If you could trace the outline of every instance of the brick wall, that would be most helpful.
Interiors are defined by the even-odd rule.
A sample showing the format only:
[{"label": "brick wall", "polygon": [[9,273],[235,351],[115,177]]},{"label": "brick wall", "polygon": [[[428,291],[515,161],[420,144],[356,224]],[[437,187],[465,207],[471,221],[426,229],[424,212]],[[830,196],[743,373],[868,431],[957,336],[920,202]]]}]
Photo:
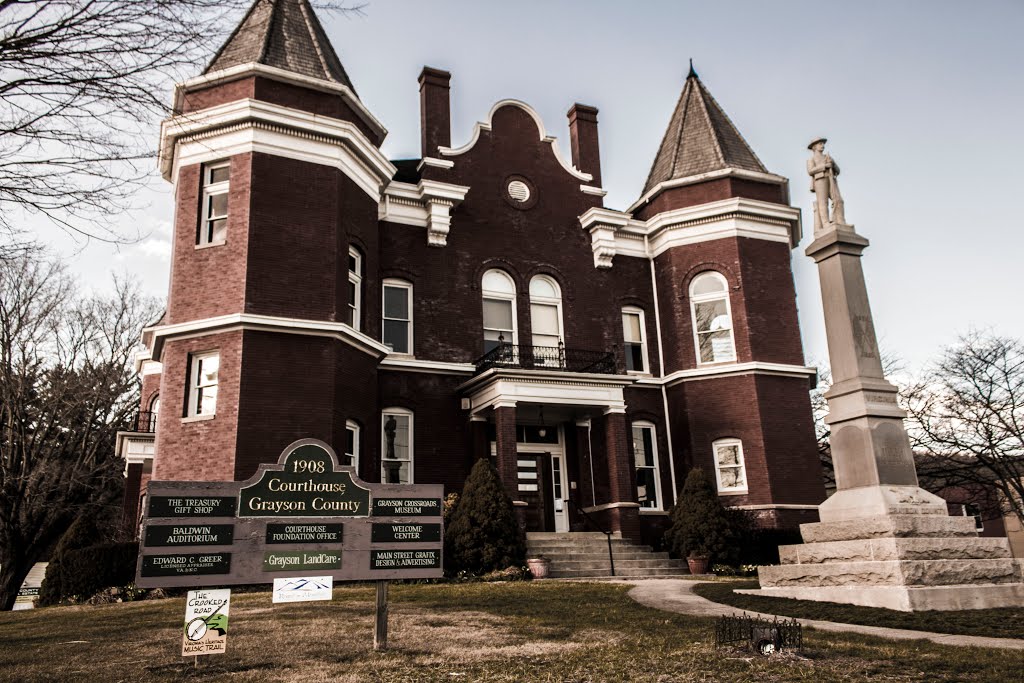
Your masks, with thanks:
[{"label": "brick wall", "polygon": [[666,189],[636,211],[635,217],[641,220],[646,220],[665,211],[708,203],[736,197],[740,197],[781,204],[787,203],[785,186],[731,177],[725,177],[694,184]]}]

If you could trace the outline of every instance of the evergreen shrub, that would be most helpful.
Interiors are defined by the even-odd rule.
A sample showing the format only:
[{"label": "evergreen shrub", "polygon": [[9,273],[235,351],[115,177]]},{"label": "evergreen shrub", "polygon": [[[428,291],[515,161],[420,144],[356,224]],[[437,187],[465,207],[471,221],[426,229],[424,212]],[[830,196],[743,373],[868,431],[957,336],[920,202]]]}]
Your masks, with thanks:
[{"label": "evergreen shrub", "polygon": [[671,553],[679,557],[707,557],[711,564],[732,564],[736,561],[742,539],[741,528],[743,521],[723,507],[714,488],[710,483],[701,468],[694,468],[688,475],[681,493],[670,511],[670,526],[665,532],[664,543]]},{"label": "evergreen shrub", "polygon": [[450,515],[450,521],[445,528],[445,568],[448,575],[480,575],[513,567],[521,567],[525,562],[526,549],[525,540],[516,518],[511,500],[502,486],[498,472],[488,459],[482,458],[477,461],[465,483],[462,494]]},{"label": "evergreen shrub", "polygon": [[106,588],[126,586],[134,582],[136,566],[139,550],[137,542],[123,542],[102,544],[66,552],[62,560],[61,581],[64,593],[63,598],[75,597],[81,600],[88,599],[96,593]]},{"label": "evergreen shrub", "polygon": [[78,516],[62,535],[49,559],[42,583],[37,601],[40,606],[57,605],[65,595],[71,595],[65,589],[63,585],[65,558],[66,553],[84,548],[97,543],[101,537],[96,515],[89,511]]}]

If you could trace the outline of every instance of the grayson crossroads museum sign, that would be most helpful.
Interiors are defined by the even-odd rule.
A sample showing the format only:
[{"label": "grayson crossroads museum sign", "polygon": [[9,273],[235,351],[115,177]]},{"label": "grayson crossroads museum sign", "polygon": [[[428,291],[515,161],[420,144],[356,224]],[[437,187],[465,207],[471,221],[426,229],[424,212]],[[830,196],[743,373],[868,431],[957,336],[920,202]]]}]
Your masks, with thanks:
[{"label": "grayson crossroads museum sign", "polygon": [[442,577],[442,485],[378,485],[358,480],[352,467],[341,467],[332,448],[320,440],[304,439],[287,446],[277,464],[263,464],[252,478],[243,482],[149,482],[136,582],[140,588],[271,583],[279,577],[329,576],[336,580],[380,580]]}]

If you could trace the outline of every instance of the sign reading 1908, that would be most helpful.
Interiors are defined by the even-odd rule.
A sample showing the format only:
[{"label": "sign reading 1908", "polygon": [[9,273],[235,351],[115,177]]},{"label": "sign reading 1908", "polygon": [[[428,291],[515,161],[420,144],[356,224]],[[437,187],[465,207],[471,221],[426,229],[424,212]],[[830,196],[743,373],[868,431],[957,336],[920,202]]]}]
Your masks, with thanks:
[{"label": "sign reading 1908", "polygon": [[335,581],[441,577],[442,508],[443,486],[379,484],[360,481],[352,467],[339,467],[337,456],[327,443],[307,438],[285,447],[277,464],[263,464],[252,478],[243,482],[149,482],[136,584],[142,587],[193,586],[213,582],[219,585],[270,583],[284,572],[291,576],[331,576]]}]

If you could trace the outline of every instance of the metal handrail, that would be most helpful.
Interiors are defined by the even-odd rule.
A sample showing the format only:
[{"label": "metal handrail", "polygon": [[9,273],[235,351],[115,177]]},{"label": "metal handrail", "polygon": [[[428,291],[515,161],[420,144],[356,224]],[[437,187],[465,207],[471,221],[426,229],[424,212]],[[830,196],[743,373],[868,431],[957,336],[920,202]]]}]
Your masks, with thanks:
[{"label": "metal handrail", "polygon": [[617,374],[617,361],[615,352],[566,348],[562,342],[555,347],[509,344],[500,339],[498,345],[475,361],[477,373],[496,367],[557,370],[580,373]]},{"label": "metal handrail", "polygon": [[605,534],[608,546],[610,569],[612,577],[616,576],[613,553],[612,542],[612,536],[613,532],[608,531],[600,524],[595,520],[582,508],[570,498],[565,501],[575,508],[584,518],[588,522],[600,532]]}]

